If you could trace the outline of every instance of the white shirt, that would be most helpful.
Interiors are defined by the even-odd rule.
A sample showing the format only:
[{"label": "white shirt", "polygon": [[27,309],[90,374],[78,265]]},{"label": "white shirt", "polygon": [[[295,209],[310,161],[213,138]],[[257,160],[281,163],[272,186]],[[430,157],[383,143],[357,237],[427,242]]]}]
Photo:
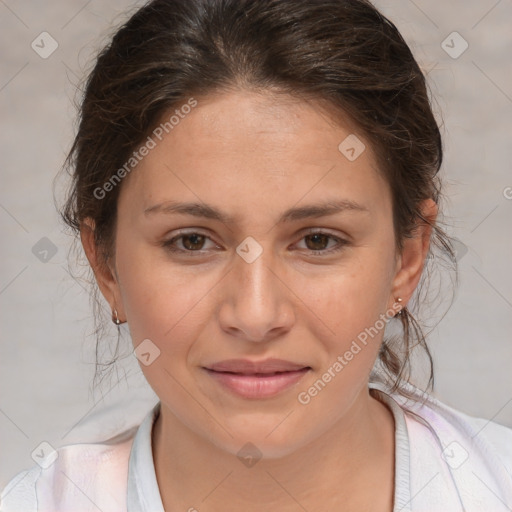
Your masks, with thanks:
[{"label": "white shirt", "polygon": [[[369,382],[370,393],[389,407],[393,413],[395,424],[395,487],[393,512],[501,512],[512,510],[512,429],[484,419],[474,418],[454,409],[408,385],[418,401],[407,400],[397,393],[390,394],[382,382]],[[140,425],[124,432],[107,442],[66,445],[57,450],[58,458],[45,469],[37,465],[16,475],[2,491],[0,512],[150,512],[164,512],[154,468],[151,443],[152,428],[160,407],[159,401],[149,412]]]}]

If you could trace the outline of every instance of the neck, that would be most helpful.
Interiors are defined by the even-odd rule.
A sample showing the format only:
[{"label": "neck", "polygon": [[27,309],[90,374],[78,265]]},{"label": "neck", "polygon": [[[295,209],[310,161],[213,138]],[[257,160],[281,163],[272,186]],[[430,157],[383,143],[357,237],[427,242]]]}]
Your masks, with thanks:
[{"label": "neck", "polygon": [[162,403],[160,413],[153,428],[153,454],[157,478],[165,510],[201,510],[201,512],[234,510],[243,510],[249,512],[265,510],[296,511],[299,505],[309,511],[338,506],[346,510],[391,511],[393,504],[394,478],[394,423],[391,411],[383,404],[369,395],[365,388],[349,411],[323,435],[289,455],[276,459],[262,459],[249,468],[243,465],[236,455],[227,452],[189,429]]}]

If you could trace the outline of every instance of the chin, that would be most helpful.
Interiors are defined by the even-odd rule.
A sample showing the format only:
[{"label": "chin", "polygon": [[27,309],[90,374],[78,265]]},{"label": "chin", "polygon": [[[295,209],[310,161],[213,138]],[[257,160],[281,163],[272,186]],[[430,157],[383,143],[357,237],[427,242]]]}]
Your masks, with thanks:
[{"label": "chin", "polygon": [[275,428],[280,422],[272,422],[272,426],[266,425],[258,429],[253,426],[249,428],[237,427],[234,425],[230,425],[229,432],[236,432],[232,439],[225,431],[222,439],[212,437],[210,432],[209,440],[220,449],[228,453],[241,459],[242,463],[245,457],[251,457],[257,460],[279,459],[290,455],[308,443],[308,439],[299,439],[297,430],[293,428]]}]

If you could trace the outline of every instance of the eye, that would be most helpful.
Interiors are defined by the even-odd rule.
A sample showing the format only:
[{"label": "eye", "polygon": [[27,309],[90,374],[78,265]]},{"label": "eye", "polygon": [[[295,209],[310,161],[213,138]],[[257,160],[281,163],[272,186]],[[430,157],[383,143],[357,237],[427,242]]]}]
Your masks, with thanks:
[{"label": "eye", "polygon": [[[314,255],[319,255],[321,256],[330,254],[342,250],[348,243],[348,241],[335,236],[327,232],[316,230],[311,230],[301,239],[306,241],[306,249],[310,251]],[[327,247],[330,241],[336,242],[333,248],[327,249]]]},{"label": "eye", "polygon": [[[204,249],[205,242],[211,239],[207,236],[198,232],[181,232],[180,234],[170,239],[163,242],[162,245],[167,251],[174,253],[187,253],[193,256],[204,254],[207,249]],[[178,247],[180,245],[183,247]],[[199,254],[192,254],[197,253]]]}]

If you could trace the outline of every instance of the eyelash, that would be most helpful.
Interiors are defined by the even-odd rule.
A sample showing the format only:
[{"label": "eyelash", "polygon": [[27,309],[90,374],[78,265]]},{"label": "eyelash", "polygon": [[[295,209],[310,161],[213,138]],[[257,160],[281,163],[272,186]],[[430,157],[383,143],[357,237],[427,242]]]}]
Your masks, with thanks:
[{"label": "eyelash", "polygon": [[[340,251],[350,243],[346,240],[342,239],[324,231],[312,228],[309,232],[308,230],[301,239],[301,242],[306,236],[317,235],[324,235],[337,242],[337,246],[334,248],[323,250],[309,250],[310,254],[321,257],[335,253]],[[186,236],[195,235],[199,235],[211,240],[207,235],[197,231],[191,231],[187,232],[181,232],[176,236],[169,240],[164,241],[161,245],[168,251],[172,253],[186,253],[192,257],[204,255],[206,251],[202,250],[192,251],[191,250],[177,249],[174,245],[175,242]]]}]

